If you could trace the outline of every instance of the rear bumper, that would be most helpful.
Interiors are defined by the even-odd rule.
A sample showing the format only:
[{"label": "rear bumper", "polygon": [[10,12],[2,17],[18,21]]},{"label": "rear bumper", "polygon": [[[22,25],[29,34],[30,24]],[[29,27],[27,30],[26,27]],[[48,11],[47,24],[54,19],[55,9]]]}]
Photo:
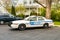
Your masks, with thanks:
[{"label": "rear bumper", "polygon": [[49,26],[54,26],[54,23],[50,23]]}]

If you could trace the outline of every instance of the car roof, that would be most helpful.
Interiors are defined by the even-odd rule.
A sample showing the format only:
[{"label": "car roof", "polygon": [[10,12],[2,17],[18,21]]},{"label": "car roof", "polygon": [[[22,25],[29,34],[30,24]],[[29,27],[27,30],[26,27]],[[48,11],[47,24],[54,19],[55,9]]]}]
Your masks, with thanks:
[{"label": "car roof", "polygon": [[28,16],[31,17],[44,17],[42,16],[38,16],[32,15],[34,16]]}]

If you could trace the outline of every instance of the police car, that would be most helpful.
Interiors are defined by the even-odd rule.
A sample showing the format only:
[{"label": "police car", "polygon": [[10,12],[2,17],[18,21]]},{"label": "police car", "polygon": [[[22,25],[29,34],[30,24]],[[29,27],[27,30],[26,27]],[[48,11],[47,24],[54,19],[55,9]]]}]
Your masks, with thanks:
[{"label": "police car", "polygon": [[46,19],[45,17],[39,16],[30,16],[28,17],[27,17],[23,20],[18,20],[10,22],[9,25],[11,28],[18,28],[20,30],[25,30],[26,28],[33,27],[49,27],[54,25],[53,21],[50,19]]}]

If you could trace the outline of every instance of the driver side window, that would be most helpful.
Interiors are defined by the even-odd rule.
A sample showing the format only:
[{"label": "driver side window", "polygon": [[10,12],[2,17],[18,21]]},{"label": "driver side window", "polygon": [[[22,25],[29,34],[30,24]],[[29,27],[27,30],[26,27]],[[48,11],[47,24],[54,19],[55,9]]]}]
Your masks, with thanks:
[{"label": "driver side window", "polygon": [[37,21],[37,17],[31,17],[26,20],[33,21]]}]

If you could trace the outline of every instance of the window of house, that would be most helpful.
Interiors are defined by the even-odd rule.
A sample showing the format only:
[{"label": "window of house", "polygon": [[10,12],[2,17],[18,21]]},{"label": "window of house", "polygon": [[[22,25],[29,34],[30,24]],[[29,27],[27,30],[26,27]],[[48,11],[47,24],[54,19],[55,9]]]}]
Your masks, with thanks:
[{"label": "window of house", "polygon": [[36,2],[33,0],[33,4],[34,3]]},{"label": "window of house", "polygon": [[32,3],[30,0],[30,5]]},{"label": "window of house", "polygon": [[24,0],[24,4],[27,4],[26,0],[25,2]]}]

